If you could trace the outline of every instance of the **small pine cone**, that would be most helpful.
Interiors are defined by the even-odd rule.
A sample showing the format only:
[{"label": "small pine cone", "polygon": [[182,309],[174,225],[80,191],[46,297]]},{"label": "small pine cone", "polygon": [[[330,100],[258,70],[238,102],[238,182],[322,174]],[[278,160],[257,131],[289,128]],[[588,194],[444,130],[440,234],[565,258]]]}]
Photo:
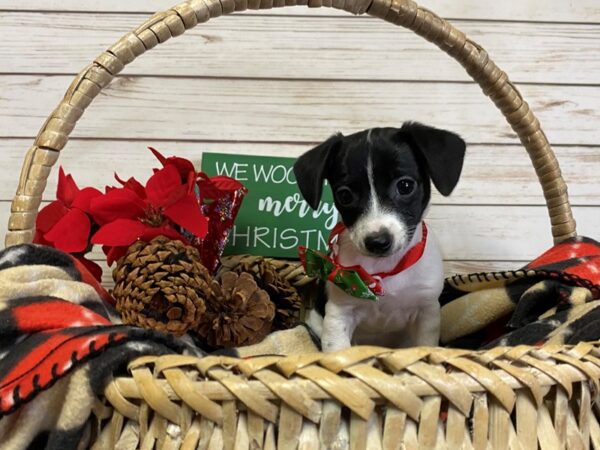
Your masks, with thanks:
[{"label": "small pine cone", "polygon": [[155,237],[150,243],[138,241],[129,248],[127,254],[119,260],[113,274],[115,284],[113,295],[117,302],[116,306],[125,324],[165,331],[178,335],[184,334],[189,329],[197,325],[206,309],[204,299],[210,295],[210,285],[212,278],[209,272],[200,262],[198,250],[179,241],[171,240],[163,236]]},{"label": "small pine cone", "polygon": [[247,272],[252,274],[258,286],[267,292],[271,300],[275,304],[276,310],[273,325],[274,330],[290,329],[298,323],[302,307],[303,302],[296,288],[287,281],[268,260],[262,259],[258,263],[252,264],[247,264],[243,263],[235,267],[235,272],[240,273]]},{"label": "small pine cone", "polygon": [[221,283],[215,280],[211,283],[212,295],[206,299],[206,312],[196,329],[197,334],[209,345],[213,347],[231,347],[255,344],[260,341],[270,332],[275,312],[275,308],[267,293],[259,288],[251,275],[246,273],[239,275],[233,272],[226,272],[221,278]]}]

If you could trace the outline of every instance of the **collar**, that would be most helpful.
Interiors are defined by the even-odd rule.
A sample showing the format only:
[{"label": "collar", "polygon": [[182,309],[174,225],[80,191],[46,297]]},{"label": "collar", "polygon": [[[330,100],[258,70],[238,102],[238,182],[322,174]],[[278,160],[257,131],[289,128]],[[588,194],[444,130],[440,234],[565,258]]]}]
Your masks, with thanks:
[{"label": "collar", "polygon": [[[397,274],[409,268],[419,261],[424,252],[427,240],[428,231],[425,223],[423,221],[422,226],[422,236],[421,240],[407,251],[394,268],[386,272],[380,272],[368,275],[374,278],[379,279],[383,279]],[[344,269],[355,270],[359,267],[362,272],[367,272],[360,266],[354,266],[348,267],[342,266],[339,262],[337,251],[334,251],[334,245],[340,236],[346,229],[345,225],[340,222],[331,231],[328,242],[332,258],[336,265]]]},{"label": "collar", "polygon": [[407,252],[391,271],[372,274],[368,273],[363,267],[358,265],[349,267],[342,266],[339,262],[334,246],[335,240],[347,229],[340,223],[332,230],[329,240],[331,255],[326,255],[320,252],[304,247],[299,247],[299,256],[307,274],[333,283],[350,295],[359,298],[377,301],[379,296],[384,294],[381,281],[385,278],[395,275],[411,267],[421,258],[425,248],[427,239],[427,228],[423,222],[423,232],[421,240]]}]

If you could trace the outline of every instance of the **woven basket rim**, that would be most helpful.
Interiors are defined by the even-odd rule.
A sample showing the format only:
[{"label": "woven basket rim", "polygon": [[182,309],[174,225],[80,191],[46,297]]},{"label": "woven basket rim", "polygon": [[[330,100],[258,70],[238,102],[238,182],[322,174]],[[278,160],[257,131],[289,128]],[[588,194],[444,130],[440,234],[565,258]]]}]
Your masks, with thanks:
[{"label": "woven basket rim", "polygon": [[576,235],[576,227],[568,197],[566,184],[563,179],[557,159],[537,119],[524,99],[505,73],[492,61],[485,50],[448,22],[410,0],[294,0],[266,3],[259,0],[187,0],[166,11],[157,13],[132,32],[127,34],[101,54],[77,75],[58,106],[47,119],[25,157],[17,190],[12,203],[5,244],[9,246],[33,241],[37,213],[51,168],[56,162],[77,122],[94,99],[124,67],[146,51],[214,17],[238,11],[307,4],[312,7],[329,6],[356,14],[366,13],[404,27],[427,39],[458,61],[491,99],[517,134],[528,153],[542,187],[551,224],[551,230],[555,242],[560,242]]}]

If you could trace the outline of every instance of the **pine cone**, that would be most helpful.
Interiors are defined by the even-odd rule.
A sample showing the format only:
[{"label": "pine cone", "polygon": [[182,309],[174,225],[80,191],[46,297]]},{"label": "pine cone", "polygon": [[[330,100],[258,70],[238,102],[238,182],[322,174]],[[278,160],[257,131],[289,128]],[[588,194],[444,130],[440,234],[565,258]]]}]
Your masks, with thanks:
[{"label": "pine cone", "polygon": [[261,341],[270,331],[275,312],[275,308],[267,293],[259,288],[251,275],[247,273],[238,274],[231,272],[223,273],[220,283],[214,279],[211,285],[213,295],[206,299],[206,312],[196,329],[197,334],[209,345],[213,347],[230,347],[254,344]]},{"label": "pine cone", "polygon": [[204,300],[211,292],[209,285],[212,280],[210,273],[201,263],[198,251],[194,247],[160,236],[155,238],[149,243],[139,241],[130,247],[127,254],[119,260],[117,266],[113,272],[115,283],[113,294],[117,302],[116,306],[124,323],[169,332],[178,335],[184,334],[188,329],[197,325],[206,308]]},{"label": "pine cone", "polygon": [[298,324],[303,302],[296,288],[289,283],[277,270],[275,266],[265,259],[253,264],[242,263],[234,268],[235,272],[240,273],[248,272],[253,276],[259,288],[265,290],[276,307],[276,311],[273,323],[273,330],[289,329]]}]

